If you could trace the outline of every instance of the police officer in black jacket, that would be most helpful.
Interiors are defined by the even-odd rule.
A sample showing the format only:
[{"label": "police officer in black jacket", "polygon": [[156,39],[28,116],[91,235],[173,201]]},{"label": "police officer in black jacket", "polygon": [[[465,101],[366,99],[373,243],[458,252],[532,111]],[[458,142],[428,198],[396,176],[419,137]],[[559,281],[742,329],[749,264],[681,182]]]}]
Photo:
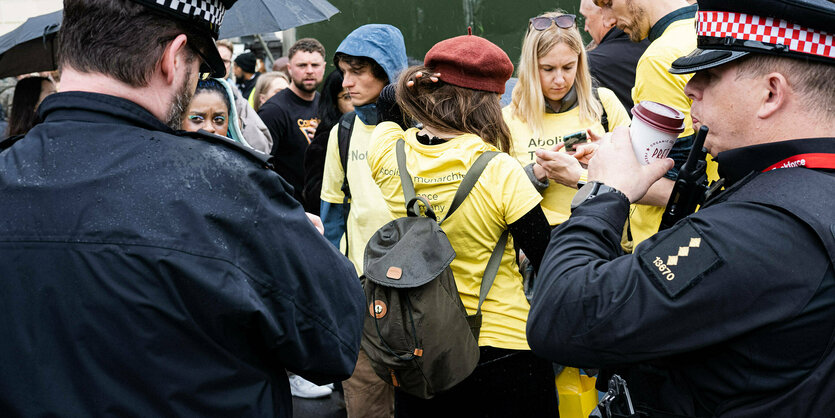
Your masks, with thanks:
[{"label": "police officer in black jacket", "polygon": [[835,186],[835,46],[832,32],[835,27],[835,3],[825,0],[699,0],[698,50],[674,62],[671,72],[695,74],[685,90],[693,102],[693,124],[710,126],[705,148],[717,159],[725,184],[697,212],[639,245],[631,256],[620,251],[621,234],[630,206],[672,165],[669,160],[639,167],[632,151],[628,132],[621,130],[599,148],[588,166],[591,183],[578,193],[571,218],[554,231],[536,285],[528,325],[528,340],[534,352],[564,365],[605,368],[602,383],[614,372],[625,378],[641,416],[678,417],[832,417],[835,411]]},{"label": "police officer in black jacket", "polygon": [[190,134],[176,129],[194,91],[200,66],[221,76],[225,70],[213,42],[224,12],[235,0],[180,1],[132,0],[66,0],[61,37],[62,91],[40,104],[41,124],[0,153],[0,416],[177,416],[186,417],[293,416],[285,368],[321,385],[350,377],[358,354],[365,301],[352,265],[319,234],[265,158],[209,133]]}]

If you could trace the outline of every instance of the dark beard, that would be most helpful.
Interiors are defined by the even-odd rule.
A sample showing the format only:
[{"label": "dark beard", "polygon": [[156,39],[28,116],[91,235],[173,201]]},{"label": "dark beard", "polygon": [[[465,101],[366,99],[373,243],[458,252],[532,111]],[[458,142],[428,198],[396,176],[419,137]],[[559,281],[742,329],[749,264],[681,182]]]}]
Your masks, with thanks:
[{"label": "dark beard", "polygon": [[175,130],[182,130],[182,119],[189,107],[189,105],[194,93],[189,87],[191,84],[191,77],[197,76],[194,74],[189,74],[189,76],[180,87],[175,94],[170,108],[169,109],[166,125]]},{"label": "dark beard", "polygon": [[317,89],[318,85],[315,85],[311,88],[306,87],[303,82],[298,82],[294,80],[293,79],[293,83],[300,91],[308,93],[315,92]]}]

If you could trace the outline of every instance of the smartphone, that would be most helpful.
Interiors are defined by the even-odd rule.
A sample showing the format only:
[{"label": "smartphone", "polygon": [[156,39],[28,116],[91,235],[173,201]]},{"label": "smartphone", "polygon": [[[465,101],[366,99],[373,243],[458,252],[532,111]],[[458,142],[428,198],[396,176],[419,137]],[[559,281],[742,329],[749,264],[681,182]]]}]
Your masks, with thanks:
[{"label": "smartphone", "polygon": [[588,142],[587,132],[584,130],[564,136],[563,139],[565,145],[564,148],[566,152],[575,152],[575,145]]}]

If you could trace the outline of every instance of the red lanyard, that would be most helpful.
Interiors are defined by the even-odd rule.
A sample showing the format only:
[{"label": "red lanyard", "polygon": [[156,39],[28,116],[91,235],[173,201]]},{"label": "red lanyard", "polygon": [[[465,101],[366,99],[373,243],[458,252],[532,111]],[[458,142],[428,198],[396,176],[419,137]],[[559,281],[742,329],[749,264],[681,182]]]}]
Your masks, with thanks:
[{"label": "red lanyard", "polygon": [[763,170],[763,172],[778,169],[799,167],[825,169],[835,169],[835,154],[829,153],[809,153],[792,156],[776,163]]}]

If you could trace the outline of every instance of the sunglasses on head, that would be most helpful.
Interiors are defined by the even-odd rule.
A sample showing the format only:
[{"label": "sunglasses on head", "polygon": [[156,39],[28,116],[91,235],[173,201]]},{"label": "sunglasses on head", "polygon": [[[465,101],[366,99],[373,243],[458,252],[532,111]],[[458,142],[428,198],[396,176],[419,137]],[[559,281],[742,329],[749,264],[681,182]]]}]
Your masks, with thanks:
[{"label": "sunglasses on head", "polygon": [[551,27],[552,23],[560,28],[567,29],[571,28],[575,25],[576,15],[570,14],[565,14],[553,17],[538,16],[530,19],[530,23],[533,28],[540,31],[545,30]]}]

